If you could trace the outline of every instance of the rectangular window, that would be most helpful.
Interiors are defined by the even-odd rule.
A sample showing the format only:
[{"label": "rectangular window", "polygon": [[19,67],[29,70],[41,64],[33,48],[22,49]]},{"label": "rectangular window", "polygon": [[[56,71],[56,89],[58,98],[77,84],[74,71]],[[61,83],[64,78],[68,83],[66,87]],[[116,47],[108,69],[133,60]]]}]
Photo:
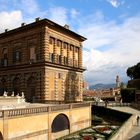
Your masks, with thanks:
[{"label": "rectangular window", "polygon": [[60,73],[58,73],[58,79],[61,79],[62,78],[62,74]]},{"label": "rectangular window", "polygon": [[64,64],[67,65],[68,63],[68,58],[64,56]]},{"label": "rectangular window", "polygon": [[15,50],[13,53],[13,61],[14,63],[17,62],[21,61],[21,52],[19,50]]},{"label": "rectangular window", "polygon": [[54,57],[53,53],[49,53],[49,61],[52,62],[53,62]]},{"label": "rectangular window", "polygon": [[4,58],[5,59],[1,59],[1,65],[4,66],[8,66],[8,59]]},{"label": "rectangular window", "polygon": [[61,63],[61,55],[57,55],[57,61],[60,65]]},{"label": "rectangular window", "polygon": [[36,58],[35,47],[30,47],[30,61],[35,62],[36,60]]}]

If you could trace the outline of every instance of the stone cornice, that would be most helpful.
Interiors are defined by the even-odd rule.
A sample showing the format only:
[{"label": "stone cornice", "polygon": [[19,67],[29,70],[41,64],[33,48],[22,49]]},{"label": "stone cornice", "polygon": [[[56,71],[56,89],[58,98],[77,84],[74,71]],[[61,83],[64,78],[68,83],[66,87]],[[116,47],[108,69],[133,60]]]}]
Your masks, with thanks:
[{"label": "stone cornice", "polygon": [[0,72],[4,72],[5,70],[5,72],[9,70],[21,70],[27,68],[36,68],[34,67],[38,68],[41,67],[39,68],[44,68],[42,67],[47,66],[55,68],[61,68],[62,69],[75,71],[79,72],[83,72],[87,69],[83,68],[75,67],[63,65],[55,63],[49,62],[35,62],[37,63],[27,64],[15,65],[3,67],[0,67]]},{"label": "stone cornice", "polygon": [[41,29],[43,26],[48,26],[50,28],[60,29],[58,30],[66,33],[70,35],[71,36],[75,37],[79,40],[81,41],[85,41],[86,39],[86,38],[68,29],[67,29],[64,27],[48,19],[43,19],[23,26],[22,26],[12,30],[9,30],[5,32],[0,34],[0,39],[3,38],[8,37],[6,36],[12,35],[16,33],[20,33],[33,28],[35,27],[39,27],[39,25]]}]

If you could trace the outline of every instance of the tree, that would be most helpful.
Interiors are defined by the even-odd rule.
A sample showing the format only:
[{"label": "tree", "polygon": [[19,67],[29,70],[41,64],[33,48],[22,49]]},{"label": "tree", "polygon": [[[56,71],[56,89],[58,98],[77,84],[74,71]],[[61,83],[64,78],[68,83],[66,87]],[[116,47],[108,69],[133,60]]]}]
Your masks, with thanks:
[{"label": "tree", "polygon": [[129,67],[126,72],[128,77],[130,77],[132,79],[130,80],[140,78],[140,62],[138,63],[136,63],[138,64],[131,67]]},{"label": "tree", "polygon": [[135,80],[137,78],[140,78],[140,62],[135,66],[134,76]]},{"label": "tree", "polygon": [[131,80],[135,78],[134,77],[135,66],[130,67],[128,68],[126,74],[127,72],[127,76],[131,78]]}]

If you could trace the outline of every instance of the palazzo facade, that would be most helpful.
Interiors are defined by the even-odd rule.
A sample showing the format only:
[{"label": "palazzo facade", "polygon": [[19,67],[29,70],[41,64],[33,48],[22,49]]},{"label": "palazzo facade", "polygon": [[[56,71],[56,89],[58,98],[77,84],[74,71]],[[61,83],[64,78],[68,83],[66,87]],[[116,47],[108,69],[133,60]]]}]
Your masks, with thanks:
[{"label": "palazzo facade", "polygon": [[0,34],[0,96],[3,96],[5,90],[7,92],[9,97],[13,92],[15,96],[24,92],[26,100],[28,102],[49,100],[58,101],[82,101],[82,87],[83,81],[82,74],[85,69],[83,68],[82,63],[82,42],[87,39],[70,30],[66,24],[64,27],[59,25],[54,22],[47,19],[41,19],[37,18],[34,23],[28,24],[22,23],[21,27],[11,30],[6,29],[5,32]]}]

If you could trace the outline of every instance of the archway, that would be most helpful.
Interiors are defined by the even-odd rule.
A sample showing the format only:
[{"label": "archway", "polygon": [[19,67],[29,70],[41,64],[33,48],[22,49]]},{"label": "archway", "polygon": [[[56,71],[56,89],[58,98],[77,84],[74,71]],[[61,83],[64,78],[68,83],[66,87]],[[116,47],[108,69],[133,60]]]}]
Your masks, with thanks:
[{"label": "archway", "polygon": [[30,77],[27,81],[27,94],[25,96],[27,102],[33,102],[33,98],[35,97],[36,89],[36,82],[34,77]]},{"label": "archway", "polygon": [[63,114],[58,114],[60,115],[57,115],[54,119],[52,123],[51,130],[52,128],[52,133],[53,133],[65,130],[70,128],[70,125],[69,120],[67,116]]},{"label": "archway", "polygon": [[15,97],[18,93],[19,95],[21,91],[20,90],[21,84],[20,83],[20,79],[16,77],[13,79],[13,86],[12,91],[14,91],[14,95]]},{"label": "archway", "polygon": [[7,83],[5,79],[6,78],[2,78],[0,82],[0,96],[2,96],[5,90],[6,92],[7,90]]}]

